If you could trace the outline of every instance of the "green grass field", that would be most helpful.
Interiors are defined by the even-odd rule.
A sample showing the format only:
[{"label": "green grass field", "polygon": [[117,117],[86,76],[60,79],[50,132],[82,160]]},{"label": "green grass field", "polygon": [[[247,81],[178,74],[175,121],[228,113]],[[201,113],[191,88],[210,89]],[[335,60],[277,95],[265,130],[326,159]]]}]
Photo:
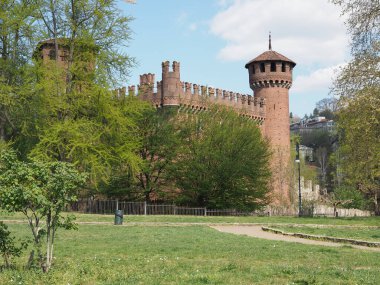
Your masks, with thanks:
[{"label": "green grass field", "polygon": [[[144,226],[80,225],[78,231],[59,231],[55,249],[55,263],[50,273],[42,274],[38,269],[26,271],[21,269],[27,258],[27,254],[16,260],[16,269],[3,271],[0,275],[0,284],[151,284],[377,284],[380,279],[380,253],[354,249],[349,247],[335,248],[265,240],[219,232],[206,226]],[[27,224],[11,224],[10,229],[19,236],[29,235]],[[91,220],[100,217],[81,216],[79,220]],[[359,224],[375,223],[370,218],[367,223],[364,218]],[[135,217],[139,221],[151,221],[139,217]],[[155,217],[161,221],[167,217]],[[107,216],[102,218],[112,220],[112,217]],[[225,218],[218,218],[225,222]]]}]

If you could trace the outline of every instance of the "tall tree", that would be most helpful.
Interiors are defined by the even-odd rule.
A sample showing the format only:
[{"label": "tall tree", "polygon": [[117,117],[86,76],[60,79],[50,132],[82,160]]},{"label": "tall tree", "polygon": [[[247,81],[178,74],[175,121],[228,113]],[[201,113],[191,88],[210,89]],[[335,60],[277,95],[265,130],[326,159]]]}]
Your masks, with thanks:
[{"label": "tall tree", "polygon": [[[113,168],[118,167],[134,172],[138,170],[141,162],[136,152],[140,144],[137,122],[148,105],[124,93],[111,91],[118,82],[124,81],[134,60],[124,53],[122,48],[127,45],[130,33],[128,26],[130,18],[123,16],[117,8],[116,1],[90,0],[36,0],[37,8],[34,15],[35,21],[34,27],[38,29],[38,35],[50,40],[41,42],[37,45],[34,55],[35,65],[28,70],[28,84],[23,88],[24,97],[28,99],[28,105],[24,104],[22,135],[18,137],[16,144],[26,155],[43,160],[71,162],[80,169],[90,173],[90,185],[93,189],[101,179],[107,180]],[[50,59],[40,59],[40,49],[48,49],[51,42],[53,47],[49,53]]]},{"label": "tall tree", "polygon": [[353,59],[341,72],[334,83],[333,92],[340,97],[339,102],[338,125],[341,131],[340,148],[340,162],[345,180],[367,195],[372,201],[376,213],[380,215],[380,168],[379,164],[380,142],[379,126],[380,116],[380,103],[379,99],[380,85],[379,67],[380,59],[380,5],[379,1],[363,0],[333,0],[334,4],[341,5],[343,14],[347,15],[346,23],[352,39],[352,51]]},{"label": "tall tree", "polygon": [[270,176],[269,165],[269,154],[268,145],[261,136],[260,131],[255,122],[240,116],[233,111],[225,108],[216,106],[195,116],[187,117],[187,122],[183,122],[187,128],[187,137],[172,169],[172,174],[181,193],[179,203],[216,208],[233,208],[241,210],[253,210],[268,203],[268,181]]}]

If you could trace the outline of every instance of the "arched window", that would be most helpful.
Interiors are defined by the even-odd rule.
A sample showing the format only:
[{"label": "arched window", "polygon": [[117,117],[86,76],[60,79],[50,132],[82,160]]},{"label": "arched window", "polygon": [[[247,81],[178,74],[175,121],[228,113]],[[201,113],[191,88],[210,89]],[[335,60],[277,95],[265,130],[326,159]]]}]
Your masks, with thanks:
[{"label": "arched window", "polygon": [[282,72],[285,72],[286,70],[286,64],[284,63],[282,63]]},{"label": "arched window", "polygon": [[271,62],[270,72],[271,71],[272,72],[276,72],[276,63],[275,62]]},{"label": "arched window", "polygon": [[50,60],[56,60],[56,54],[55,49],[51,49],[49,52],[49,56]]},{"label": "arched window", "polygon": [[265,72],[265,64],[264,63],[260,63],[260,72]]}]

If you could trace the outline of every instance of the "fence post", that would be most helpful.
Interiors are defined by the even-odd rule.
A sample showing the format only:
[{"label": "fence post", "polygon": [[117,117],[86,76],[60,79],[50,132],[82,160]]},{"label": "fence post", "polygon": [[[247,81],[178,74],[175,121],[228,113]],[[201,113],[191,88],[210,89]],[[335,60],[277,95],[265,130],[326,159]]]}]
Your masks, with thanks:
[{"label": "fence post", "polygon": [[174,205],[173,211],[174,215],[178,214],[176,212],[177,207]]},{"label": "fence post", "polygon": [[204,216],[207,216],[207,208],[205,206],[204,211]]},{"label": "fence post", "polygon": [[144,215],[147,215],[147,203],[148,202],[144,201]]},{"label": "fence post", "polygon": [[116,200],[116,211],[119,210],[118,206],[119,202],[117,198]]}]

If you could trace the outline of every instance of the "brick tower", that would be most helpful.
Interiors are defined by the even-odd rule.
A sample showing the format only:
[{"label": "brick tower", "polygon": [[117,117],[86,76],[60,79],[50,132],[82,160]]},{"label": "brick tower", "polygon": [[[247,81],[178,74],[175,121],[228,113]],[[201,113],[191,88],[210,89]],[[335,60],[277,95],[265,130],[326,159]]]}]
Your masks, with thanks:
[{"label": "brick tower", "polygon": [[245,65],[249,73],[249,82],[255,98],[264,98],[266,103],[266,117],[262,127],[263,134],[270,142],[273,154],[271,163],[272,175],[273,179],[272,188],[274,203],[279,204],[289,204],[289,180],[288,169],[290,157],[290,141],[289,118],[289,90],[292,84],[292,71],[296,63],[284,56],[272,50],[271,41],[271,37],[269,34],[269,50],[250,61]]}]

